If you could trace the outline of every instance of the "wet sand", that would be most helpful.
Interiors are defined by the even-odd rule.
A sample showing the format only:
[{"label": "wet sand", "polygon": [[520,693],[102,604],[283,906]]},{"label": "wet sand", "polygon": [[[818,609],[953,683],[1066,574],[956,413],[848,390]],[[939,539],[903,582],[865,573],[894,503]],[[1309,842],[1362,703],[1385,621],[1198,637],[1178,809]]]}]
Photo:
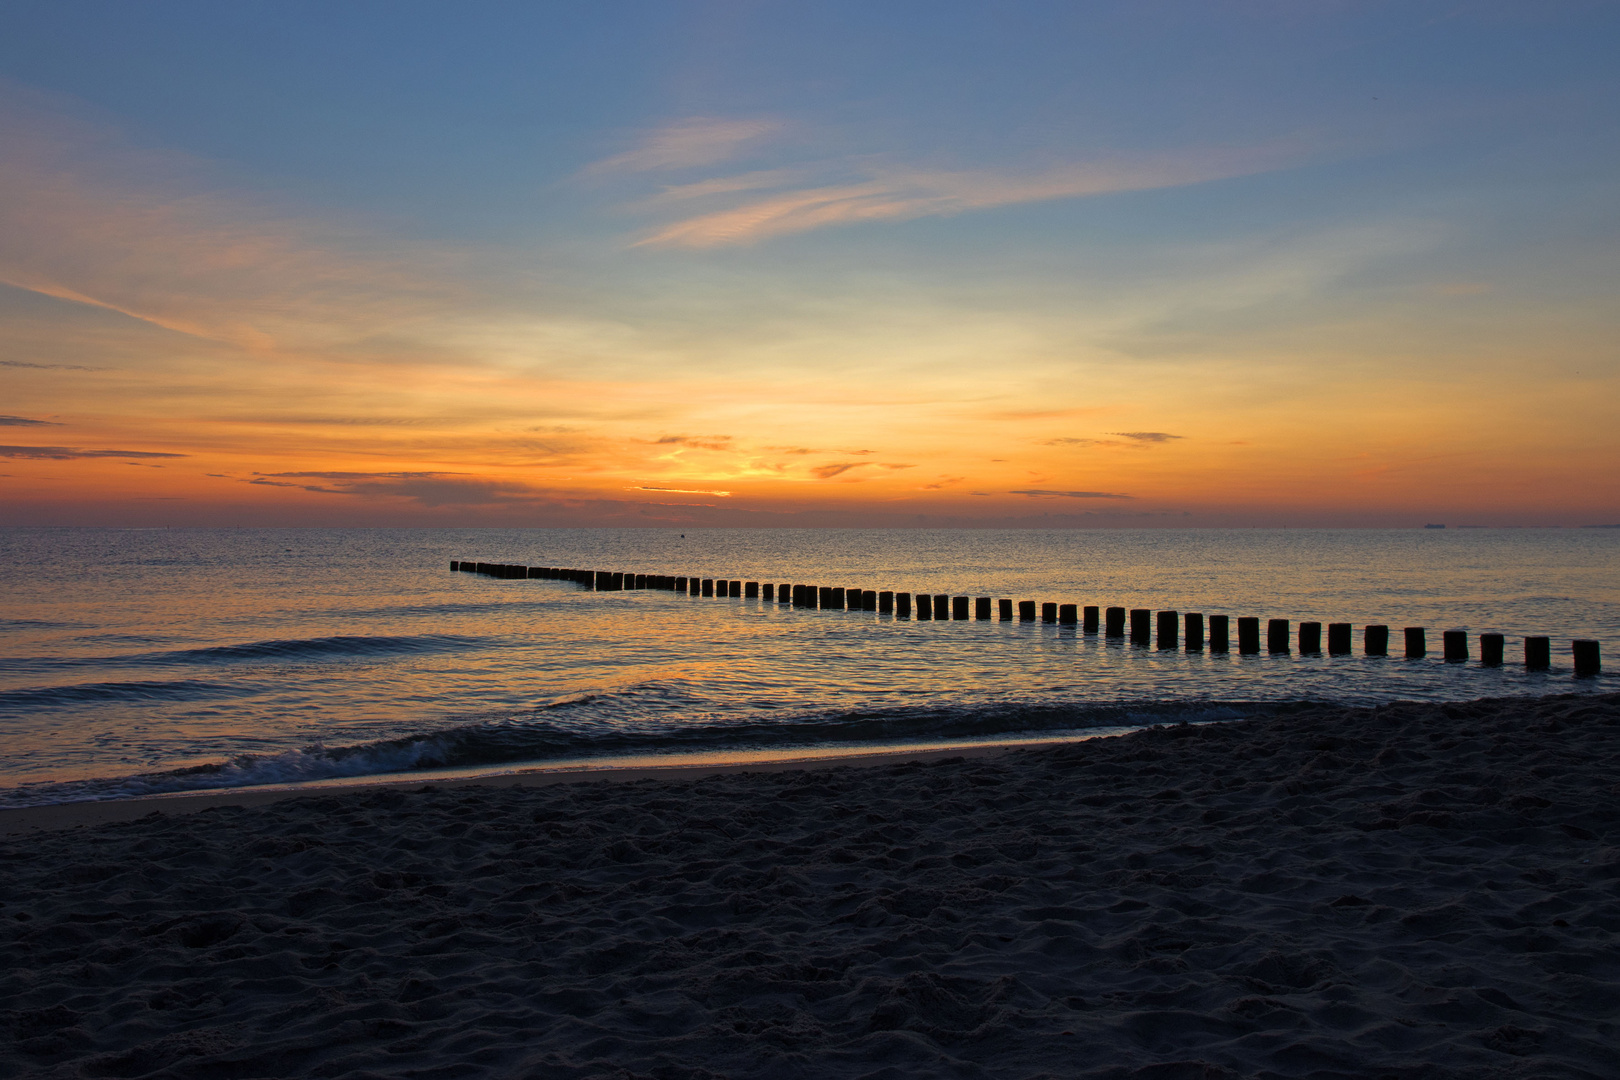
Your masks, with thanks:
[{"label": "wet sand", "polygon": [[499,787],[377,788],[16,834],[0,839],[0,1075],[155,1077],[1117,1077],[1614,1077],[1620,1035],[1620,695],[1329,709],[1231,724],[1164,728],[1094,742],[923,761]]}]

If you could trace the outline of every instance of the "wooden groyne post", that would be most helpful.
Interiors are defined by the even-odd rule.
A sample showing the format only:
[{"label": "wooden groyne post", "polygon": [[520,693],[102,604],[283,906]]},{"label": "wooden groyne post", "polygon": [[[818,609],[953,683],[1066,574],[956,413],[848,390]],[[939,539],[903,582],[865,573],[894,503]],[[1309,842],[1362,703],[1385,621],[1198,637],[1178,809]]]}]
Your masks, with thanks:
[{"label": "wooden groyne post", "polygon": [[1130,639],[1133,645],[1145,648],[1151,646],[1152,634],[1152,619],[1153,613],[1151,609],[1130,609]]},{"label": "wooden groyne post", "polygon": [[1427,653],[1425,627],[1406,627],[1404,631],[1405,637],[1405,656],[1409,659],[1423,658]]},{"label": "wooden groyne post", "polygon": [[1179,612],[1171,610],[1157,612],[1157,625],[1156,630],[1157,648],[1162,651],[1179,649]]},{"label": "wooden groyne post", "polygon": [[[450,571],[498,578],[570,581],[595,592],[660,589],[693,596],[752,599],[816,609],[874,612],[931,621],[990,620],[993,598],[750,581],[482,562],[449,559]],[[1129,638],[1134,645],[1165,650],[1227,652],[1230,648],[1228,616],[1111,607],[1017,600],[1016,617],[1019,621],[1082,627],[1085,633],[1125,637],[1129,615]],[[1588,639],[1571,640],[1574,674],[1585,677],[1601,674],[1600,642]],[[1541,672],[1551,668],[1551,644],[1548,636],[1524,637],[1525,668]],[[1466,663],[1471,657],[1467,630],[1442,631],[1444,661]],[[1479,637],[1481,667],[1499,667],[1504,663],[1505,639],[1502,633],[1483,633]],[[1303,656],[1322,653],[1322,623],[1304,620],[1297,630],[1297,648]],[[1241,616],[1238,620],[1238,652],[1252,655],[1260,652],[1259,618]],[[1337,657],[1351,653],[1352,624],[1328,623],[1326,652]],[[1363,649],[1367,656],[1388,656],[1389,627],[1376,624],[1363,627]],[[1267,651],[1289,654],[1291,625],[1288,619],[1267,620]],[[1422,627],[1405,627],[1404,655],[1415,660],[1427,656],[1427,630]],[[1000,597],[994,607],[1002,622],[1014,620],[1014,600]]]},{"label": "wooden groyne post", "polygon": [[1442,633],[1444,661],[1452,663],[1465,662],[1469,659],[1469,652],[1467,632],[1462,630],[1449,630]]},{"label": "wooden groyne post", "polygon": [[1364,628],[1363,636],[1364,640],[1364,654],[1368,656],[1377,656],[1382,657],[1388,655],[1389,628],[1385,625],[1369,625]]},{"label": "wooden groyne post", "polygon": [[1260,652],[1259,631],[1259,617],[1238,617],[1238,643],[1240,655],[1256,655]]},{"label": "wooden groyne post", "polygon": [[1571,642],[1574,667],[1574,674],[1578,677],[1593,677],[1601,674],[1600,646],[1597,640],[1578,639]]}]

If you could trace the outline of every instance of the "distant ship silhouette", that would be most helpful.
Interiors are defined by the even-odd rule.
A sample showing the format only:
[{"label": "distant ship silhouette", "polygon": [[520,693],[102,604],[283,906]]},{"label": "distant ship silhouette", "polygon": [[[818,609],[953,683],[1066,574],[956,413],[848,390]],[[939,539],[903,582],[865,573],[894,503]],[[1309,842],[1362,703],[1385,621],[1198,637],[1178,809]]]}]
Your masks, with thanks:
[{"label": "distant ship silhouette", "polygon": [[1446,524],[1426,524],[1423,528],[1430,529],[1442,529],[1446,528]]}]

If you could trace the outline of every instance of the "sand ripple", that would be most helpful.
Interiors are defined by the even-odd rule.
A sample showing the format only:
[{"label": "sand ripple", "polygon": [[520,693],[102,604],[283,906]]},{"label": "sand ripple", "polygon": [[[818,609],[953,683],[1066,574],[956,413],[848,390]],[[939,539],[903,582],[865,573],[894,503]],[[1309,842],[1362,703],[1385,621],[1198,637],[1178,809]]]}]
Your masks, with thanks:
[{"label": "sand ripple", "polygon": [[943,763],[536,788],[377,791],[33,835],[0,843],[1,1074],[74,1077],[1066,1077],[1615,1077],[1620,994],[1619,697],[1590,697],[1332,710],[1238,724],[1164,728],[1114,740]]}]

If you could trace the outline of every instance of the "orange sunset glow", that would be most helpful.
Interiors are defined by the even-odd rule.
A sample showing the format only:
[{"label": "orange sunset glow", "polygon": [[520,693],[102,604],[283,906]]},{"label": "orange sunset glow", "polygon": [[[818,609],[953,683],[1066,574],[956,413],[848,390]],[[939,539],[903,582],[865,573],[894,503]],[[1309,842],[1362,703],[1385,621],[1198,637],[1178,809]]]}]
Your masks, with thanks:
[{"label": "orange sunset glow", "polygon": [[[1463,65],[1454,78],[1518,110],[1468,110],[1413,82],[1404,99],[1257,105],[1242,123],[1191,125],[1195,101],[1121,104],[1109,123],[1088,103],[1106,80],[1148,77],[1099,70],[1049,100],[1014,82],[987,89],[1006,107],[1047,117],[1008,144],[901,91],[886,71],[865,71],[860,93],[889,102],[888,121],[838,123],[834,101],[798,99],[749,62],[741,40],[732,61],[708,58],[736,103],[712,88],[682,107],[606,97],[563,135],[508,118],[458,129],[462,155],[398,164],[405,136],[370,118],[370,101],[337,95],[319,116],[291,99],[269,114],[239,101],[272,145],[239,144],[198,113],[187,137],[117,96],[117,69],[73,86],[17,63],[0,90],[0,369],[5,513],[13,524],[985,525],[990,526],[1593,524],[1620,518],[1612,184],[1598,168],[1613,139],[1576,146],[1544,129],[1536,90]],[[1597,109],[1564,104],[1561,131],[1597,123]],[[681,86],[693,61],[671,53],[659,77]],[[521,135],[527,149],[500,169],[482,163]],[[1327,47],[1330,30],[1294,27],[1298,48]],[[562,91],[542,79],[524,91],[537,104]],[[415,138],[451,140],[428,115]],[[1423,164],[1444,150],[1458,162],[1450,173]],[[1281,92],[1298,73],[1264,75]],[[475,86],[454,107],[479,108]]]}]

